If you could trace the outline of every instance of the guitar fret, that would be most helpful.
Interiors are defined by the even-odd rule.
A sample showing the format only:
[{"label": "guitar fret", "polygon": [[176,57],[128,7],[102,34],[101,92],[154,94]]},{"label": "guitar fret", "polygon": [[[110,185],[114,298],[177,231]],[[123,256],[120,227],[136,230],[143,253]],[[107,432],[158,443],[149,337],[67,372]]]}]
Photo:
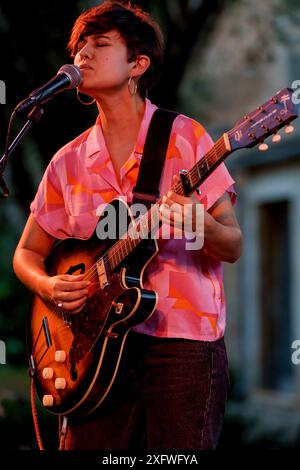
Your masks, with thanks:
[{"label": "guitar fret", "polygon": [[119,250],[117,252],[117,259],[118,263],[120,263],[122,259],[122,239],[119,243]]},{"label": "guitar fret", "polygon": [[[201,160],[196,163],[192,168],[185,176],[190,182],[186,181],[187,187],[190,186],[191,191],[199,185],[211,171],[215,165],[226,154],[226,147],[223,136],[222,136]],[[177,193],[181,194],[180,189]],[[183,194],[187,192],[183,190]]]},{"label": "guitar fret", "polygon": [[130,235],[129,234],[128,241],[130,248],[130,252],[133,248],[133,244],[134,240],[132,239]]},{"label": "guitar fret", "polygon": [[113,258],[113,256],[111,256],[108,252],[107,260],[109,268],[109,272],[111,273],[115,266]]},{"label": "guitar fret", "polygon": [[[153,236],[159,225],[160,217],[159,204],[152,205],[151,209],[139,219],[136,226],[131,226],[130,230],[127,233],[127,237],[118,241],[109,251],[110,261],[113,269],[117,267],[126,256],[134,250],[136,246],[150,234]],[[183,177],[186,178],[187,188],[190,187],[191,191],[203,181],[206,176],[226,153],[226,146],[223,137],[221,137],[202,159],[196,163],[192,169]],[[176,185],[176,191],[178,194],[185,195],[186,191],[181,180]]]},{"label": "guitar fret", "polygon": [[210,168],[206,157],[205,157],[199,162],[199,166],[202,172],[203,169],[204,172],[209,170]]},{"label": "guitar fret", "polygon": [[198,177],[200,181],[202,177],[202,176],[199,166],[200,165],[196,165],[197,173],[198,171]]},{"label": "guitar fret", "polygon": [[121,246],[121,252],[123,260],[125,258],[127,253],[126,252],[124,241],[122,239]]},{"label": "guitar fret", "polygon": [[113,255],[115,262],[115,266],[113,267],[116,267],[119,263],[120,261],[119,256],[119,252],[116,250],[115,249]]},{"label": "guitar fret", "polygon": [[[218,150],[214,145],[213,149],[213,153],[212,157],[213,163],[219,162],[218,161],[220,157],[219,153],[218,155]],[[222,153],[221,154],[222,156]]]},{"label": "guitar fret", "polygon": [[114,258],[114,254],[109,252],[108,253],[108,258],[110,265],[112,271],[116,266],[117,265]]}]

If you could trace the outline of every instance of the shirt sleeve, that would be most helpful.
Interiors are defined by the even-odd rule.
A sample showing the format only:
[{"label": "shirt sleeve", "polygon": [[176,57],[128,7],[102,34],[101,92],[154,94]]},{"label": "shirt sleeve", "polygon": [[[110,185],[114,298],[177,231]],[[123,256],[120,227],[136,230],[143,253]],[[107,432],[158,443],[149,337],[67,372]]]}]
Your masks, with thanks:
[{"label": "shirt sleeve", "polygon": [[36,195],[30,206],[31,212],[37,223],[48,233],[52,236],[59,239],[64,239],[69,236],[67,231],[68,223],[68,218],[65,209],[65,203],[62,189],[55,158],[55,156],[50,162],[39,185]]},{"label": "shirt sleeve", "polygon": [[[232,203],[234,205],[236,201],[236,192],[234,188],[234,181],[227,169],[224,163],[221,163],[199,187],[201,194],[199,195],[195,194],[197,198],[204,206],[206,210],[212,207],[219,198],[227,191],[229,195]],[[196,150],[196,162],[201,160],[206,153],[211,149],[214,144],[212,139],[208,133],[205,130],[199,137]]]}]

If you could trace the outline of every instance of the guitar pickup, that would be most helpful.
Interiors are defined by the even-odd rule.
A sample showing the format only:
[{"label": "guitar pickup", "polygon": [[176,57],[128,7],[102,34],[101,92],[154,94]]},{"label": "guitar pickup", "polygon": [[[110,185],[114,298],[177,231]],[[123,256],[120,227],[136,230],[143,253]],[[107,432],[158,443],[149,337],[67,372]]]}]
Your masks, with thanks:
[{"label": "guitar pickup", "polygon": [[101,289],[105,288],[108,284],[108,280],[106,271],[105,264],[103,258],[102,258],[96,263],[97,269],[97,271],[99,282]]}]

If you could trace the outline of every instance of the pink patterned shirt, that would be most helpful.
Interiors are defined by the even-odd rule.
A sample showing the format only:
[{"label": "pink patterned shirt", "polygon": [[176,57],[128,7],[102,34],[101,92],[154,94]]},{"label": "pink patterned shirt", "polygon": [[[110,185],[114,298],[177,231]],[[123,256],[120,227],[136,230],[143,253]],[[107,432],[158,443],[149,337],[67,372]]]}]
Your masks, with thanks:
[{"label": "pink patterned shirt", "polygon": [[[58,239],[73,237],[87,239],[94,233],[99,217],[96,212],[98,206],[120,196],[126,196],[129,203],[132,199],[132,189],[135,184],[149,124],[156,107],[147,99],[145,111],[134,150],[121,169],[118,182],[105,142],[101,127],[100,115],[94,126],[60,149],[49,163],[30,209],[38,224],[48,233]],[[144,287],[157,291],[159,300],[155,312],[149,320],[137,326],[134,330],[147,334],[164,337],[180,337],[190,339],[213,341],[223,336],[225,328],[225,302],[222,275],[222,264],[214,260],[203,250],[185,250],[186,240],[184,239],[158,240],[160,250],[148,265],[144,274]],[[182,169],[189,169],[212,147],[212,140],[200,124],[184,115],[178,115],[174,121],[161,182],[161,195],[166,194],[172,185],[172,177]],[[204,206],[208,210],[226,191],[230,194],[233,203],[235,201],[234,182],[223,163],[206,180],[201,186],[201,196],[197,196]]]}]

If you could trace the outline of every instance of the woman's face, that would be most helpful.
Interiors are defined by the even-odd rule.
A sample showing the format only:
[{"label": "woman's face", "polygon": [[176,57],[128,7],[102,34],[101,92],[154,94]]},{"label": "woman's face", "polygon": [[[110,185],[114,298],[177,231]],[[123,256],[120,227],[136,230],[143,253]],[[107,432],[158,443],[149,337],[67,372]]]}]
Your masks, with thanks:
[{"label": "woman's face", "polygon": [[133,64],[128,62],[127,57],[127,50],[126,43],[120,35],[118,31],[113,30],[102,35],[97,35],[87,36],[78,43],[78,51],[75,56],[74,60],[74,64],[80,67],[83,79],[79,87],[79,90],[92,96],[96,95],[101,92],[115,92],[124,88],[127,84]]}]

